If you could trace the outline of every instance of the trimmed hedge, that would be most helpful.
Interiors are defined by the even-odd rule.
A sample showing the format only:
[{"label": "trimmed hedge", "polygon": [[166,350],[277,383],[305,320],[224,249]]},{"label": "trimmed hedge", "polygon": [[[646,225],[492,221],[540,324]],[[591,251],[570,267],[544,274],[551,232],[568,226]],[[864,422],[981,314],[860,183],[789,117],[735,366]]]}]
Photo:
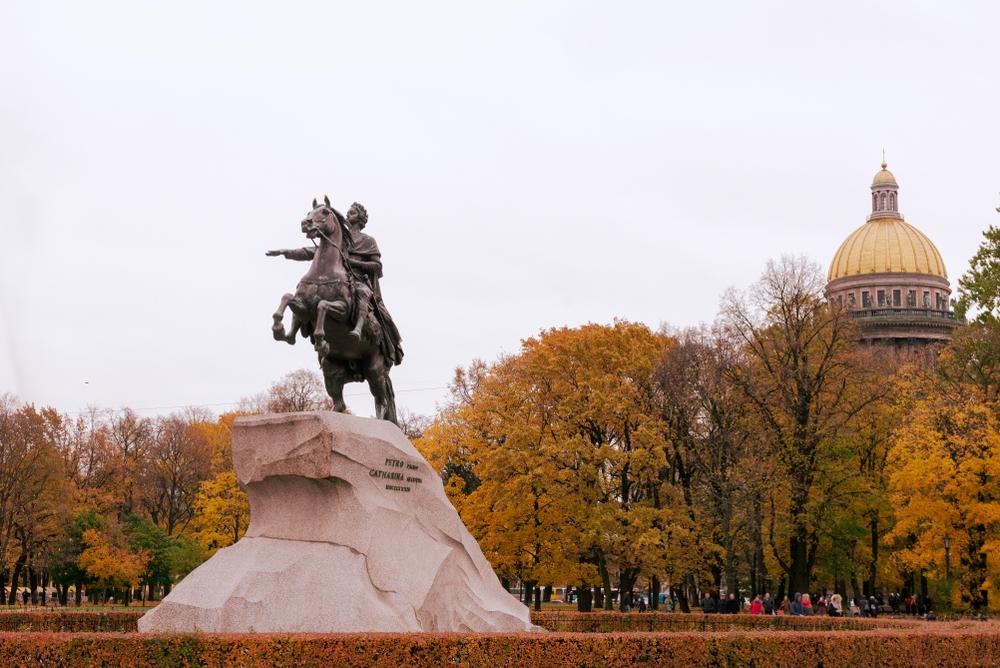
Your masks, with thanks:
[{"label": "trimmed hedge", "polygon": [[247,635],[98,633],[88,634],[48,633],[13,633],[0,635],[0,666],[229,666],[385,666],[552,666],[610,668],[621,666],[770,666],[796,668],[806,665],[842,666],[873,665],[912,666],[1000,666],[1000,630],[988,624],[980,630],[937,631],[889,630],[850,632],[778,632],[582,634],[415,634]]},{"label": "trimmed hedge", "polygon": [[764,630],[806,630],[821,631],[870,630],[880,628],[906,628],[921,627],[927,623],[911,619],[875,618],[841,618],[822,616],[801,617],[797,616],[776,615],[669,613],[650,612],[642,613],[625,613],[605,611],[586,613],[567,611],[543,611],[531,613],[532,622],[550,631],[596,633],[623,632],[657,632]]},{"label": "trimmed hedge", "polygon": [[9,632],[47,631],[52,632],[137,632],[137,619],[143,615],[144,611],[28,611],[24,612],[0,612],[0,631]]},{"label": "trimmed hedge", "polygon": [[[620,632],[655,632],[781,630],[841,631],[850,630],[869,630],[879,628],[923,628],[927,623],[906,619],[885,619],[740,615],[711,615],[678,613],[560,612],[543,611],[532,613],[532,621],[547,630],[557,632],[601,633]],[[146,612],[145,611],[60,611],[0,612],[0,631],[10,632],[39,631],[64,632],[137,632],[137,620]]]}]

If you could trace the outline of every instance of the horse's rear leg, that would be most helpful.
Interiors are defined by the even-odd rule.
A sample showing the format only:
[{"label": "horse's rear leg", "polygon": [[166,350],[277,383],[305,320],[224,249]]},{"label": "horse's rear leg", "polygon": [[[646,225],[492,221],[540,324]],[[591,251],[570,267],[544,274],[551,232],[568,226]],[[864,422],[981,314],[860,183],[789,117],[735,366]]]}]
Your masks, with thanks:
[{"label": "horse's rear leg", "polygon": [[272,334],[275,340],[280,341],[284,341],[290,344],[294,344],[295,338],[300,324],[293,312],[292,324],[292,328],[290,332],[286,334],[283,322],[283,315],[288,305],[294,298],[294,294],[288,293],[281,298],[278,308],[273,315]]},{"label": "horse's rear leg", "polygon": [[386,420],[398,425],[393,387],[389,375],[389,365],[381,354],[376,352],[372,357],[365,371],[365,376],[374,399],[377,418]]},{"label": "horse's rear leg", "polygon": [[333,410],[342,413],[346,412],[346,406],[343,394],[343,388],[348,379],[349,373],[342,365],[325,358],[321,363],[324,379],[326,389],[333,402]]}]

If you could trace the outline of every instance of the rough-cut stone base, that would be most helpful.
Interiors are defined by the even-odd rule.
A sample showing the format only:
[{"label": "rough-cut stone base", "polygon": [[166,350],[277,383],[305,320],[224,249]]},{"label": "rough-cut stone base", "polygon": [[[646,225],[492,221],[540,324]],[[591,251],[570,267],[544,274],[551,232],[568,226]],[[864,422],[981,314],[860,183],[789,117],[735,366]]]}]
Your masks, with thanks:
[{"label": "rough-cut stone base", "polygon": [[503,589],[481,551],[445,495],[441,481],[394,424],[333,413],[311,412],[237,419],[233,434],[233,466],[251,501],[251,522],[245,538],[218,553],[187,576],[160,604],[139,620],[139,631],[274,632],[425,631],[534,631],[527,609]]}]

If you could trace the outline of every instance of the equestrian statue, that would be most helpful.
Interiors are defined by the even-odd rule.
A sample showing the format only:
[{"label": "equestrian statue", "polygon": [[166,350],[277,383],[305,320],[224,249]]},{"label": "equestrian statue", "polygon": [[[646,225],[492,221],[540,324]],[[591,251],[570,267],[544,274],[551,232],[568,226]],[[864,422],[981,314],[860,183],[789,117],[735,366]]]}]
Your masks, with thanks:
[{"label": "equestrian statue", "polygon": [[[381,254],[374,239],[363,232],[368,220],[367,210],[355,201],[346,217],[334,208],[326,196],[322,204],[313,199],[311,212],[301,221],[301,231],[314,245],[310,247],[266,251],[266,255],[311,262],[309,269],[300,281],[294,294],[284,294],[273,317],[272,333],[275,340],[294,344],[298,334],[310,340],[317,354],[327,390],[337,412],[347,411],[342,392],[345,383],[367,381],[375,401],[377,417],[398,424],[394,395],[389,373],[393,366],[401,363],[403,355],[400,335],[382,299],[379,283],[382,273]],[[286,308],[292,311],[291,329],[286,332],[283,319]]]}]

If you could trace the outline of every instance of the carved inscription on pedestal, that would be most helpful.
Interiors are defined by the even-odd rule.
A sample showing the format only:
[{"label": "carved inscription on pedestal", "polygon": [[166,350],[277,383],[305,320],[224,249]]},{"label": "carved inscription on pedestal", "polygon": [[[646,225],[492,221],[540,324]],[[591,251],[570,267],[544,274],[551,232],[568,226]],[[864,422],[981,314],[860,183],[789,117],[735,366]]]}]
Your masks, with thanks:
[{"label": "carved inscription on pedestal", "polygon": [[417,464],[394,458],[386,458],[381,468],[370,468],[369,473],[370,477],[387,480],[384,488],[389,491],[404,492],[411,492],[413,485],[422,484],[422,479],[417,474],[419,468]]}]

